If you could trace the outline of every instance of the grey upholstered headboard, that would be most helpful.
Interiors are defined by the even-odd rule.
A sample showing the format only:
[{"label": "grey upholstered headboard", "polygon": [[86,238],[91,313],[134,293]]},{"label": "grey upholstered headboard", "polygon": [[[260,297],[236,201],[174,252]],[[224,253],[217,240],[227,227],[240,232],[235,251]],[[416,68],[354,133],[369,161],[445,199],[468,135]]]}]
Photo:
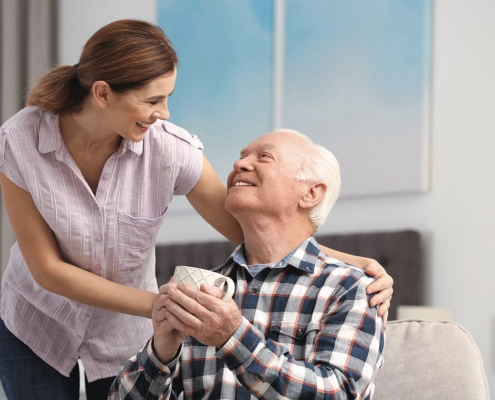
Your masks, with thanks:
[{"label": "grey upholstered headboard", "polygon": [[[389,320],[396,319],[397,305],[420,305],[420,237],[417,231],[406,230],[408,231],[368,233],[337,235],[316,235],[318,242],[335,250],[376,259],[394,279],[394,290],[393,299],[389,314]],[[231,253],[236,246],[226,241],[212,242],[164,245],[156,245],[156,274],[159,285],[166,283],[172,275],[176,265],[190,265],[210,269],[223,263]]]}]

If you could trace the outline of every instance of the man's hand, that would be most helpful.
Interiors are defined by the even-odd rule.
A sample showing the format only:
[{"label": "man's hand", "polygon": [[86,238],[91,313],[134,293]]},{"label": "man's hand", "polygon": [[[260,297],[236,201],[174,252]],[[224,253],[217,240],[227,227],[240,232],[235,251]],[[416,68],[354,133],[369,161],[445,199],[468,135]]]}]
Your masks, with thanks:
[{"label": "man's hand", "polygon": [[168,310],[167,312],[166,304],[168,301],[170,291],[176,290],[176,285],[173,283],[168,283],[160,287],[158,298],[154,305],[152,312],[152,321],[154,330],[153,345],[153,351],[160,361],[165,364],[173,360],[182,342],[185,337],[185,333],[177,330],[170,323],[167,318]]},{"label": "man's hand", "polygon": [[165,303],[168,311],[166,315],[167,320],[175,329],[193,337],[205,345],[221,348],[229,339],[242,322],[242,314],[232,299],[227,302],[221,300],[225,293],[216,287],[210,287],[203,284],[200,291],[190,285],[181,283],[168,291],[168,297]]}]

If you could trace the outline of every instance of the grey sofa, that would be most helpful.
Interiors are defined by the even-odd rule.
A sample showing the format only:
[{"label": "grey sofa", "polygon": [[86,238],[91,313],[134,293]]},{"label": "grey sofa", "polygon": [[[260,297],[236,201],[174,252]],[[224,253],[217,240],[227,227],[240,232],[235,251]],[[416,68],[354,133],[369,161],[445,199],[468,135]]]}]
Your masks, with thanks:
[{"label": "grey sofa", "polygon": [[400,320],[389,322],[386,333],[386,341],[384,353],[384,367],[378,372],[374,400],[490,400],[489,390],[481,356],[479,350],[471,336],[464,328],[455,322],[445,321]]}]

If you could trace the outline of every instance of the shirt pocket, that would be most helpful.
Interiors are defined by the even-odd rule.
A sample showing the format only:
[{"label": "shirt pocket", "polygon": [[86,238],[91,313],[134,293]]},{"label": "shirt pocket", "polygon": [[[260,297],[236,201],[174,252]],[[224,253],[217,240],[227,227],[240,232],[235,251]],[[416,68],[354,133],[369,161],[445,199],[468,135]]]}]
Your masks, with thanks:
[{"label": "shirt pocket", "polygon": [[147,261],[152,254],[156,244],[156,238],[166,212],[159,217],[150,219],[146,218],[133,217],[120,211],[118,218],[118,253],[119,269],[125,269],[134,268],[142,266],[145,261]]},{"label": "shirt pocket", "polygon": [[281,323],[279,324],[272,324],[269,328],[267,336],[267,339],[270,339],[287,348],[292,355],[297,360],[307,360],[309,354],[313,351],[316,338],[321,329],[320,323],[312,322],[311,323],[302,325],[296,324]]}]

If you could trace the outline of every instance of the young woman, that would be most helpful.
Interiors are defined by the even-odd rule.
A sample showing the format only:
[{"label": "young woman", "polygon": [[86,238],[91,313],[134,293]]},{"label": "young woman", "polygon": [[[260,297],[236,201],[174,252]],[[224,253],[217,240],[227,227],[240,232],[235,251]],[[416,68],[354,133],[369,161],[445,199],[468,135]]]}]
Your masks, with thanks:
[{"label": "young woman", "polygon": [[[158,293],[154,272],[154,241],[173,195],[185,195],[201,216],[228,239],[236,243],[242,242],[242,233],[237,222],[223,207],[226,189],[202,153],[202,145],[197,138],[169,122],[168,97],[173,93],[176,77],[177,57],[168,39],[158,27],[142,21],[124,20],[111,23],[97,31],[84,46],[78,65],[56,67],[41,78],[28,97],[27,107],[6,122],[0,130],[0,183],[5,204],[17,241],[11,250],[10,260],[2,282],[0,333],[0,378],[9,399],[77,399],[79,387],[78,358],[82,360],[87,375],[86,390],[88,399],[106,399],[109,387],[122,366],[152,334],[151,311]],[[381,279],[370,285],[369,292],[382,291],[374,297],[372,305],[383,302],[380,312],[387,312],[392,291],[392,280],[375,261],[342,254],[334,254],[347,261],[362,266],[372,262],[371,273]]]}]

